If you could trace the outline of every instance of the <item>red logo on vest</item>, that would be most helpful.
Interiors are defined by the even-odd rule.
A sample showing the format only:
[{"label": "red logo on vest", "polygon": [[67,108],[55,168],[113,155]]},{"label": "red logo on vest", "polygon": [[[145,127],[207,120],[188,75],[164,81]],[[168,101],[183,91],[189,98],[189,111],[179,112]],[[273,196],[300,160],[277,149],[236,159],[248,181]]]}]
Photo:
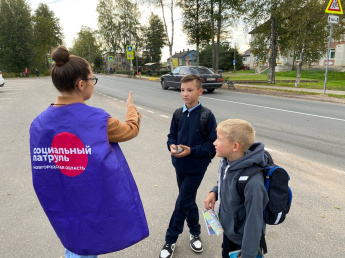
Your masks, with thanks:
[{"label": "red logo on vest", "polygon": [[58,158],[54,158],[54,162],[56,166],[58,166],[60,171],[65,175],[71,177],[78,176],[84,171],[87,166],[88,162],[88,158],[87,151],[84,145],[80,139],[75,135],[67,132],[63,132],[56,135],[52,142],[51,147],[55,149],[60,150]]}]

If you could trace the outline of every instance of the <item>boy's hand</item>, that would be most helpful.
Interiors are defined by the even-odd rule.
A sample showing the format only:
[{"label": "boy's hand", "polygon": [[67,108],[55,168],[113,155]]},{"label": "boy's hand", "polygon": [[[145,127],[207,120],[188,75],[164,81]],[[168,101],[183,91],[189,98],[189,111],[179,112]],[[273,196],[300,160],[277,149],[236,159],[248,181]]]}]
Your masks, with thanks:
[{"label": "boy's hand", "polygon": [[214,206],[216,201],[216,194],[214,192],[210,192],[208,196],[207,197],[204,202],[205,206],[206,211],[207,210],[211,209],[214,210]]},{"label": "boy's hand", "polygon": [[191,153],[190,149],[191,148],[185,145],[181,145],[179,146],[183,148],[183,151],[179,153],[178,154],[176,150],[177,146],[173,144],[170,146],[171,154],[171,155],[177,158],[181,158],[186,156],[190,154]]},{"label": "boy's hand", "polygon": [[131,105],[133,105],[132,92],[131,90],[129,93],[129,96],[127,100],[127,108]]},{"label": "boy's hand", "polygon": [[171,145],[170,146],[170,150],[171,154],[176,153],[177,152],[176,147],[178,147],[174,144],[173,144]]}]

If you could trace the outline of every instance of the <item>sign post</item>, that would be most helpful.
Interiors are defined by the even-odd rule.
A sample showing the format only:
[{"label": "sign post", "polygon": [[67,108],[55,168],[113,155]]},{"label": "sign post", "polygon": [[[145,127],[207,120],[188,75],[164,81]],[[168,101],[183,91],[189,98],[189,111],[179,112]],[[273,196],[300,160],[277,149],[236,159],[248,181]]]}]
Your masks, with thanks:
[{"label": "sign post", "polygon": [[332,37],[333,24],[338,24],[339,22],[339,16],[333,15],[334,14],[343,14],[343,10],[341,5],[340,0],[330,0],[330,1],[325,11],[325,12],[330,14],[328,17],[328,23],[330,23],[330,33],[328,47],[327,55],[326,68],[325,76],[324,89],[324,96],[326,92],[327,80],[328,70],[330,54],[330,49]]},{"label": "sign post", "polygon": [[131,45],[126,45],[127,59],[130,60],[130,73],[132,73],[132,60],[134,59],[133,46]]},{"label": "sign post", "polygon": [[130,59],[128,60],[133,59],[134,59],[133,49],[132,45],[127,45],[126,48],[127,55],[127,59]]}]

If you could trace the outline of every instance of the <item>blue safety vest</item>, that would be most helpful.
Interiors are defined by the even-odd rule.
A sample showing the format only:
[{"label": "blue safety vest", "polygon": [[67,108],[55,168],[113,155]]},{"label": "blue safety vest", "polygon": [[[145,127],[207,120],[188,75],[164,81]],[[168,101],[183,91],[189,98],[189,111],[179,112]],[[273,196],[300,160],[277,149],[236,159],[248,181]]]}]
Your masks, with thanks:
[{"label": "blue safety vest", "polygon": [[95,255],[118,251],[134,244],[150,235],[144,211],[136,184],[126,160],[118,144],[108,142],[107,128],[109,116],[104,110],[77,103],[59,107],[51,106],[39,115],[32,123],[30,129],[30,145],[33,185],[39,200],[51,224],[64,247],[77,254],[84,255]]}]

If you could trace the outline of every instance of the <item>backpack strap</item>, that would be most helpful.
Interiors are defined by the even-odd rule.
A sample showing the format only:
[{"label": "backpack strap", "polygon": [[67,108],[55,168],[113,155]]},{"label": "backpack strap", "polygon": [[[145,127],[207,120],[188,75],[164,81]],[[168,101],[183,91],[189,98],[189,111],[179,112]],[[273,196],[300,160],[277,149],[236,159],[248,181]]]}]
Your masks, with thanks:
[{"label": "backpack strap", "polygon": [[256,167],[251,168],[247,169],[244,169],[240,175],[237,181],[236,186],[237,191],[241,198],[242,202],[244,202],[244,190],[246,185],[251,178],[255,175],[261,172],[264,168],[256,166]]},{"label": "backpack strap", "polygon": [[[256,166],[257,167],[253,167],[246,169],[244,169],[240,174],[236,184],[236,189],[238,193],[241,198],[241,203],[244,203],[245,199],[244,192],[245,187],[249,180],[255,175],[261,172],[264,168]],[[244,220],[245,219],[241,219],[239,214],[239,210],[238,209],[235,213],[235,217],[236,221],[235,228],[237,228],[241,226]]]},{"label": "backpack strap", "polygon": [[264,255],[265,254],[267,253],[267,246],[264,233],[262,233],[260,241],[260,245],[261,251]]},{"label": "backpack strap", "polygon": [[182,115],[183,108],[182,107],[177,109],[176,109],[173,115],[174,120],[177,126],[178,129],[179,127],[179,125],[180,119]]},{"label": "backpack strap", "polygon": [[202,106],[202,109],[200,115],[199,121],[199,125],[203,138],[206,138],[207,136],[207,129],[208,121],[211,111],[207,108]]},{"label": "backpack strap", "polygon": [[[199,119],[199,128],[201,135],[205,138],[207,137],[207,133],[208,121],[211,111],[208,108],[201,106],[202,110],[201,108]],[[180,121],[182,114],[183,110],[182,106],[181,108],[176,109],[173,115],[173,117],[177,126],[178,129],[179,127]]]}]

